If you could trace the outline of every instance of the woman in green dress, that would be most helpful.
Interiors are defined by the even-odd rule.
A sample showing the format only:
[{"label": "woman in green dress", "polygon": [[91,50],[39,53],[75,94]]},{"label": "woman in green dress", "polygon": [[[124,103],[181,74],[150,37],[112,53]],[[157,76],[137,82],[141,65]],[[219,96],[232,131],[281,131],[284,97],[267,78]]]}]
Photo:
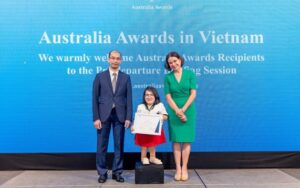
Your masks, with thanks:
[{"label": "woman in green dress", "polygon": [[[193,142],[195,138],[195,131],[196,117],[194,101],[196,96],[196,76],[192,71],[183,69],[184,59],[176,52],[170,52],[166,57],[165,68],[171,72],[165,76],[165,80],[164,84],[166,99],[169,105],[168,107],[169,119],[169,133],[170,139],[173,143],[173,152],[176,165],[176,173],[174,177],[175,181],[184,181],[188,180],[188,170],[187,166],[191,149],[191,142]],[[182,166],[181,163],[181,158],[182,160]]]}]

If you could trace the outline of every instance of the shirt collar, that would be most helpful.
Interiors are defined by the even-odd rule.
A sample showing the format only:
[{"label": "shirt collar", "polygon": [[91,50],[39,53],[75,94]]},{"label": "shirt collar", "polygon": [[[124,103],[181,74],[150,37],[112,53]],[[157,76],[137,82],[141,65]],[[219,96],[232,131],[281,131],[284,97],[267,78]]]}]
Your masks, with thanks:
[{"label": "shirt collar", "polygon": [[[112,77],[114,72],[115,71],[111,70],[111,68],[109,68],[109,72]],[[119,71],[119,69],[121,68],[119,68],[116,73],[118,77]]]}]

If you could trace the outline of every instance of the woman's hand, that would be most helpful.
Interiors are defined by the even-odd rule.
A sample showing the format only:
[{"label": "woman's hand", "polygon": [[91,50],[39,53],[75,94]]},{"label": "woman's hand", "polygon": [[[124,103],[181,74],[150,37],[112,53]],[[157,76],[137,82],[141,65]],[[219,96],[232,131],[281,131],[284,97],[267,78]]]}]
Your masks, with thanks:
[{"label": "woman's hand", "polygon": [[175,110],[177,111],[175,112],[178,117],[179,117],[182,122],[186,122],[187,120],[187,119],[186,115],[185,115],[183,110],[181,109],[177,109],[179,110]]},{"label": "woman's hand", "polygon": [[130,126],[132,127],[130,128],[132,133],[134,130],[134,126]]},{"label": "woman's hand", "polygon": [[187,120],[187,119],[186,115],[182,114],[184,115],[179,117],[182,122],[186,122]]},{"label": "woman's hand", "polygon": [[177,109],[175,112],[178,117],[182,116],[183,114],[184,116],[184,113],[182,109]]}]

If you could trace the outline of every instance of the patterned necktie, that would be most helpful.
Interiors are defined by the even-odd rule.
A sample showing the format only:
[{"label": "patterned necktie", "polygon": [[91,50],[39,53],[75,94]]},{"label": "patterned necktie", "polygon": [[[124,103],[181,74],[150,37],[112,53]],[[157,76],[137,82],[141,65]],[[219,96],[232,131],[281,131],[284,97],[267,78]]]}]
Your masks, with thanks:
[{"label": "patterned necktie", "polygon": [[115,73],[113,73],[112,85],[113,93],[115,93],[117,80],[117,74]]}]

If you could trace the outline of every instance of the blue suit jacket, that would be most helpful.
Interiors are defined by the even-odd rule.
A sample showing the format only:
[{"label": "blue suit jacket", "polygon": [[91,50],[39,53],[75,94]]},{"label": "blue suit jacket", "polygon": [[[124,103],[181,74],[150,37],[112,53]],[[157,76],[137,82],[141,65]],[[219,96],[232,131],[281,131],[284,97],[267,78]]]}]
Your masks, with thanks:
[{"label": "blue suit jacket", "polygon": [[105,71],[97,74],[93,84],[93,102],[92,106],[93,110],[93,121],[100,119],[101,122],[105,122],[109,118],[112,108],[113,102],[115,105],[116,112],[118,119],[122,124],[126,120],[132,120],[132,90],[130,76],[120,71],[119,71],[117,80],[116,89],[115,93],[113,93],[111,80],[109,70]]}]

